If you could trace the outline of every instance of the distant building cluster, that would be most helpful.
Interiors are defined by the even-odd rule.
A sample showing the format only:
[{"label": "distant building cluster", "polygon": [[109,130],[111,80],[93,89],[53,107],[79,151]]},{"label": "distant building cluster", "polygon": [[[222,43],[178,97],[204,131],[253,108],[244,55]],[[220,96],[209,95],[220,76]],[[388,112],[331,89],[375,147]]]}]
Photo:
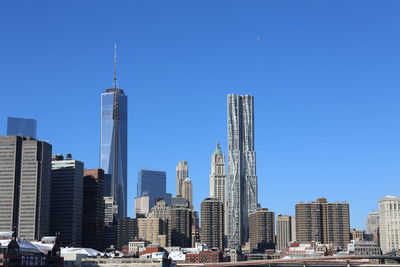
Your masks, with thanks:
[{"label": "distant building cluster", "polygon": [[[32,255],[39,261],[52,260],[58,264],[58,247],[64,248],[64,255],[78,255],[76,251],[89,257],[106,255],[111,263],[114,255],[129,255],[143,260],[151,258],[182,263],[198,263],[241,260],[242,259],[316,257],[344,254],[351,255],[367,255],[396,254],[400,249],[400,197],[387,196],[379,201],[379,212],[370,213],[366,222],[366,230],[350,229],[350,208],[348,202],[329,202],[325,197],[313,201],[296,203],[294,215],[277,214],[258,203],[254,121],[254,96],[231,94],[227,96],[227,122],[228,136],[227,161],[219,143],[210,157],[209,194],[201,203],[199,213],[193,204],[194,186],[190,178],[189,165],[186,160],[177,161],[175,182],[177,191],[174,196],[167,192],[167,176],[165,171],[143,169],[138,172],[137,195],[134,200],[134,218],[127,217],[127,96],[123,89],[117,88],[115,75],[114,87],[106,90],[101,96],[100,166],[95,169],[85,169],[84,162],[73,158],[71,154],[52,154],[52,144],[37,139],[36,120],[9,117],[7,135],[0,136],[0,233],[13,233],[14,237],[6,235],[0,244],[6,253],[19,246],[22,259],[26,242],[33,242],[36,248]],[[49,236],[56,238],[47,252],[51,252],[47,256],[43,254],[46,241]],[[85,265],[97,264],[95,259],[87,259]]]}]

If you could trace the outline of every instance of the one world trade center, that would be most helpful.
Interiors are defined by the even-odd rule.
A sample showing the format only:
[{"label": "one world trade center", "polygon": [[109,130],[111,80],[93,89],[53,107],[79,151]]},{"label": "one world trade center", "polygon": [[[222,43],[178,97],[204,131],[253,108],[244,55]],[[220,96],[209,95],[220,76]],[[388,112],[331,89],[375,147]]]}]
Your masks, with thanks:
[{"label": "one world trade center", "polygon": [[127,95],[125,95],[124,90],[117,87],[116,64],[116,55],[114,55],[114,80],[113,87],[106,90],[101,96],[101,123],[100,166],[109,177],[110,181],[106,181],[106,195],[113,197],[115,205],[117,205],[117,210],[116,219],[126,218],[127,208]]}]

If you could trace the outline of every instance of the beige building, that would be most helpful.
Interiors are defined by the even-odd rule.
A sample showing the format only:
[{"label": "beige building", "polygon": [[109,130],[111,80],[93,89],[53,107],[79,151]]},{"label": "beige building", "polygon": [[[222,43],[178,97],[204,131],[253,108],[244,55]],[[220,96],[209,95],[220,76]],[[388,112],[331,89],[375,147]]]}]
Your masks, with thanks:
[{"label": "beige building", "polygon": [[149,213],[150,201],[150,200],[149,196],[145,195],[144,196],[138,197],[135,198],[135,217],[138,218],[143,217],[147,217]]},{"label": "beige building", "polygon": [[202,201],[201,206],[201,229],[200,236],[201,242],[206,244],[210,248],[218,248],[223,251],[224,245],[224,207],[223,202],[216,198],[207,198]]},{"label": "beige building", "polygon": [[295,216],[283,215],[281,215],[281,214],[277,216],[276,221],[277,240],[276,241],[277,245],[277,249],[280,250],[284,248],[287,248],[290,242],[292,242],[296,241],[295,234]]},{"label": "beige building", "polygon": [[188,165],[187,161],[183,160],[184,161],[179,161],[177,166],[176,169],[176,196],[178,197],[182,197],[183,195],[183,191],[182,184],[185,179],[188,178],[188,174],[189,168],[188,170]]},{"label": "beige building", "polygon": [[298,243],[308,243],[313,241],[325,244],[331,243],[336,247],[341,247],[342,249],[346,249],[348,243],[350,243],[350,229],[349,204],[345,202],[338,202],[330,203],[324,198],[320,198],[315,201],[304,203],[296,203],[296,238]]},{"label": "beige building", "polygon": [[139,238],[147,241],[153,244],[157,243],[158,244],[163,247],[164,247],[168,246],[167,233],[168,229],[168,225],[166,221],[162,219],[158,218],[140,218],[136,221],[138,221],[138,234]]},{"label": "beige building", "polygon": [[370,212],[366,221],[366,232],[373,235],[373,240],[378,243],[379,241],[379,212]]},{"label": "beige building", "polygon": [[249,239],[250,246],[250,250],[254,252],[264,253],[268,249],[275,249],[275,243],[274,241],[275,237],[275,219],[274,212],[269,211],[267,208],[257,208],[255,213],[250,214],[249,219],[249,225],[250,241]]},{"label": "beige building", "polygon": [[221,151],[220,145],[218,142],[215,152],[212,154],[211,159],[211,163],[210,186],[210,197],[219,199],[223,203],[225,203],[225,181],[226,177],[225,166],[225,160],[224,156]]},{"label": "beige building", "polygon": [[390,196],[386,196],[379,201],[379,211],[380,229],[379,233],[381,250],[383,254],[389,253],[393,250],[400,250],[400,197]]},{"label": "beige building", "polygon": [[182,197],[183,197],[189,202],[190,208],[191,206],[193,210],[193,201],[192,192],[193,194],[192,187],[192,181],[188,178],[186,178],[182,183]]}]

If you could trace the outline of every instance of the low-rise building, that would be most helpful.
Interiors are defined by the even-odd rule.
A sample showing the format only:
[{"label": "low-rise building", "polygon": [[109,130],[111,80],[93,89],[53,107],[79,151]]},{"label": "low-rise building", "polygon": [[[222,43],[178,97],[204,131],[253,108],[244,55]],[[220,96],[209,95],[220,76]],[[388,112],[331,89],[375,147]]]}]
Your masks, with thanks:
[{"label": "low-rise building", "polygon": [[221,262],[222,260],[222,255],[221,251],[217,250],[209,250],[205,251],[201,251],[198,253],[190,253],[186,254],[186,257],[185,262],[188,263],[210,263]]},{"label": "low-rise building", "polygon": [[380,247],[377,243],[372,241],[356,240],[352,240],[348,245],[348,253],[351,255],[382,255]]}]

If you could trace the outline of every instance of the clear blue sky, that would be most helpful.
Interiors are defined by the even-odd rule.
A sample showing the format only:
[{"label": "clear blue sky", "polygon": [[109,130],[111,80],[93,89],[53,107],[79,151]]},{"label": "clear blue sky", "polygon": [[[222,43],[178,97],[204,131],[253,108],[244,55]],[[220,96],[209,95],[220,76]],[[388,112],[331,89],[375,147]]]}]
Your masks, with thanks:
[{"label": "clear blue sky", "polygon": [[143,1],[23,1],[7,0],[0,3],[1,62],[0,133],[6,134],[6,116],[18,116],[38,119],[38,137],[53,144],[53,153],[72,153],[75,158],[84,161],[87,168],[97,168],[99,159],[100,94],[112,84],[113,44],[117,41],[119,60],[119,85],[129,95],[129,201],[128,214],[132,215],[138,171],[142,168],[167,171],[168,191],[175,193],[175,166],[179,160],[188,160],[193,187],[196,210],[201,200],[209,195],[210,156],[219,140],[226,154],[226,95],[230,93],[255,94],[255,130],[260,204],[278,213],[294,214],[294,204],[299,201],[308,201],[324,195],[331,201],[349,201],[351,209],[351,226],[364,228],[364,221],[369,211],[377,210],[377,200],[388,194],[399,195],[400,179],[400,104],[400,1],[390,1],[260,0]]}]

